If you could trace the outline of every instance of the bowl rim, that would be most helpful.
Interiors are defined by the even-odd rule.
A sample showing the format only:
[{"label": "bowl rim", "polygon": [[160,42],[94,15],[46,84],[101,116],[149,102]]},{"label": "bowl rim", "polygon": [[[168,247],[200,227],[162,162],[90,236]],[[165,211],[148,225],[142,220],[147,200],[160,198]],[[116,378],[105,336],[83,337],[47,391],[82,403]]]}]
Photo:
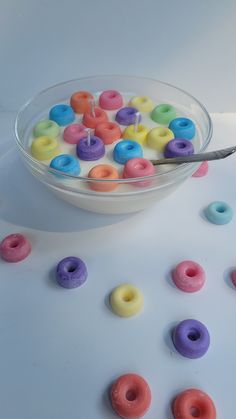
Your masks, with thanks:
[{"label": "bowl rim", "polygon": [[205,115],[208,123],[208,133],[203,144],[198,153],[205,151],[209,144],[212,137],[213,127],[210,115],[205,106],[197,99],[194,96],[183,89],[171,84],[154,78],[135,75],[115,74],[98,74],[85,77],[76,78],[72,79],[52,85],[44,89],[37,93],[29,99],[22,105],[17,113],[14,124],[14,134],[17,145],[25,157],[38,168],[49,173],[51,173],[67,179],[97,183],[116,183],[123,184],[133,182],[135,183],[143,180],[152,179],[160,179],[172,174],[175,175],[183,174],[190,169],[198,166],[198,163],[184,163],[164,172],[142,177],[130,178],[107,179],[91,178],[84,176],[75,176],[52,168],[47,164],[37,160],[32,156],[22,144],[18,134],[18,126],[21,115],[25,110],[30,105],[42,95],[52,89],[67,85],[77,81],[85,81],[97,78],[105,79],[106,78],[126,78],[150,81],[159,83],[179,91],[193,100],[201,109]]}]

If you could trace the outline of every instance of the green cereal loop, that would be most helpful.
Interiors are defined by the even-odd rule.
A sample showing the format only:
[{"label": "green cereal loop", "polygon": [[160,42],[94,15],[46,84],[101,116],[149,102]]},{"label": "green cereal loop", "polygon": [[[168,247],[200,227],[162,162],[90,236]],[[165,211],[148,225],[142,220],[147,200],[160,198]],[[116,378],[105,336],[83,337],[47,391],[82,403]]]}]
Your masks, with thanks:
[{"label": "green cereal loop", "polygon": [[176,118],[176,112],[174,107],[168,104],[160,104],[154,108],[151,114],[151,119],[156,122],[160,124],[168,125],[171,121],[172,120]]},{"label": "green cereal loop", "polygon": [[35,126],[33,130],[33,134],[37,139],[37,137],[46,136],[52,138],[54,138],[58,136],[60,132],[60,128],[58,124],[52,120],[46,119],[38,122]]}]

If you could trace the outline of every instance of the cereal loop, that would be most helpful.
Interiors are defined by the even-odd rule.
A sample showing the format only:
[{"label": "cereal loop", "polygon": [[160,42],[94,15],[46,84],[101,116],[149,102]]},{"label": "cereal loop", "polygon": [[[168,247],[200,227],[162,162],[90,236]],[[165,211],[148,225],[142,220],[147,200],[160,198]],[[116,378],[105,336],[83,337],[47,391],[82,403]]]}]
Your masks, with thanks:
[{"label": "cereal loop", "polygon": [[31,251],[31,246],[28,240],[24,235],[16,233],[17,234],[12,234],[4,238],[0,245],[0,252],[2,259],[3,259],[8,262],[18,262],[23,260],[28,256]]},{"label": "cereal loop", "polygon": [[112,292],[110,298],[110,302],[113,312],[118,315],[122,317],[129,317],[134,315],[138,313],[142,309],[143,305],[143,296],[140,290],[136,287],[130,284],[124,284],[115,288]]},{"label": "cereal loop", "polygon": [[173,281],[177,287],[181,290],[185,292],[192,293],[200,290],[204,285],[206,276],[204,271],[202,267],[197,263],[193,261],[188,261],[188,260],[180,263],[176,266],[172,273],[172,277]]},{"label": "cereal loop", "polygon": [[113,408],[118,415],[125,419],[139,418],[145,415],[149,408],[151,403],[151,392],[148,383],[141,376],[134,374],[125,374],[117,379],[112,386],[110,393],[111,403]]},{"label": "cereal loop", "polygon": [[191,419],[195,418],[204,419],[216,419],[216,409],[214,404],[211,398],[205,393],[197,389],[188,389],[183,392],[177,396],[173,404],[173,413],[175,419]]},{"label": "cereal loop", "polygon": [[[89,178],[98,179],[105,179],[109,180],[114,179],[119,179],[119,174],[117,170],[117,169],[110,165],[101,164],[94,167],[89,171],[88,176]],[[89,184],[90,188],[96,191],[104,192],[108,192],[113,190],[118,186],[118,182],[100,182],[89,182]]]}]

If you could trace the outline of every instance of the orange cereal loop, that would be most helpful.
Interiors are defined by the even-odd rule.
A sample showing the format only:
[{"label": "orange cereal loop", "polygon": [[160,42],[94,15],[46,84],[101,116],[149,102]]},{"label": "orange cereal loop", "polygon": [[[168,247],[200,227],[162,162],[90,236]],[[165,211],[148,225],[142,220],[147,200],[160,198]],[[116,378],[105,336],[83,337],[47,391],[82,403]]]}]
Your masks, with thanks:
[{"label": "orange cereal loop", "polygon": [[[102,164],[94,166],[89,172],[88,175],[89,178],[98,179],[119,179],[119,174],[117,169],[110,165]],[[118,186],[118,182],[107,182],[109,183],[101,182],[102,183],[97,182],[93,183],[94,182],[89,182],[89,184],[90,188],[96,191],[104,192],[108,192],[113,190]]]},{"label": "orange cereal loop", "polygon": [[71,96],[70,100],[70,104],[74,111],[75,112],[78,114],[82,114],[88,111],[89,111],[91,105],[90,104],[90,100],[93,99],[94,99],[92,94],[90,92],[86,91],[78,91],[80,92],[76,92]]},{"label": "orange cereal loop", "polygon": [[214,404],[211,398],[205,393],[200,390],[196,389],[188,389],[179,394],[176,398],[173,404],[172,408],[175,419],[191,419],[196,417],[200,419],[216,419],[216,409]]},{"label": "orange cereal loop", "polygon": [[111,144],[115,141],[121,138],[122,133],[120,128],[119,125],[114,122],[111,122],[107,121],[109,122],[104,122],[97,125],[95,129],[95,135],[100,138],[101,138],[105,145],[106,144]]},{"label": "orange cereal loop", "polygon": [[109,121],[108,120],[108,117],[105,111],[102,109],[98,107],[94,107],[94,116],[91,111],[91,106],[89,110],[90,111],[86,111],[83,116],[83,120],[82,122],[86,127],[94,129],[96,128],[98,124]]}]

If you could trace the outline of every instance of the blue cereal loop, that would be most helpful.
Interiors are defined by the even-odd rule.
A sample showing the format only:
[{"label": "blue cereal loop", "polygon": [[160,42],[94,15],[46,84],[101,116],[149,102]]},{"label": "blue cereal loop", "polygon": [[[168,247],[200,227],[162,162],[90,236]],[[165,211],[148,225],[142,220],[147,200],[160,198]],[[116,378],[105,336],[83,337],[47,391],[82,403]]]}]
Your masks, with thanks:
[{"label": "blue cereal loop", "polygon": [[211,223],[219,225],[223,225],[228,223],[232,220],[233,216],[233,211],[231,207],[226,203],[221,201],[215,201],[208,205],[204,212],[206,217]]},{"label": "blue cereal loop", "polygon": [[117,144],[116,145],[113,151],[113,157],[115,161],[121,164],[124,164],[129,160],[133,158],[143,157],[143,151],[141,145],[135,141],[131,140],[125,140],[121,141]]},{"label": "blue cereal loop", "polygon": [[80,165],[78,159],[72,155],[66,154],[61,154],[63,155],[59,155],[52,159],[50,166],[52,168],[68,174],[76,176],[79,175],[81,168],[80,170]]},{"label": "blue cereal loop", "polygon": [[50,109],[49,115],[49,119],[57,123],[58,125],[63,126],[67,125],[73,122],[75,118],[75,114],[71,106],[64,104],[58,104],[60,105],[56,105]]},{"label": "blue cereal loop", "polygon": [[179,117],[172,120],[169,125],[169,129],[174,133],[175,138],[181,138],[191,140],[194,138],[196,130],[195,125],[192,120],[183,117]]}]

